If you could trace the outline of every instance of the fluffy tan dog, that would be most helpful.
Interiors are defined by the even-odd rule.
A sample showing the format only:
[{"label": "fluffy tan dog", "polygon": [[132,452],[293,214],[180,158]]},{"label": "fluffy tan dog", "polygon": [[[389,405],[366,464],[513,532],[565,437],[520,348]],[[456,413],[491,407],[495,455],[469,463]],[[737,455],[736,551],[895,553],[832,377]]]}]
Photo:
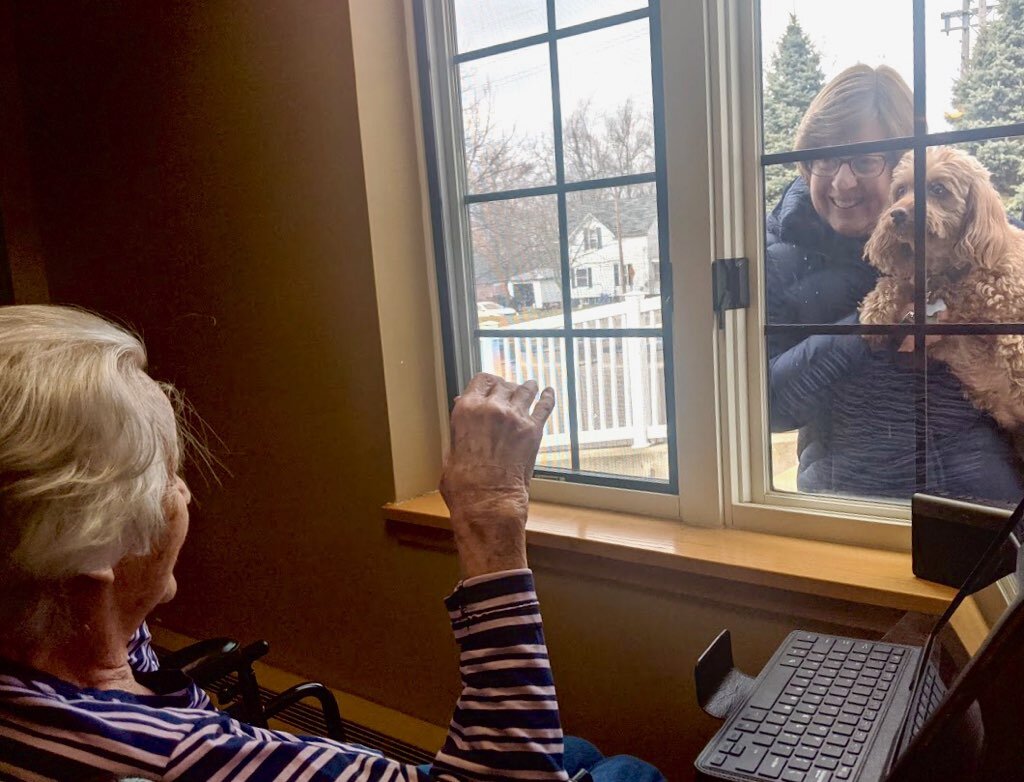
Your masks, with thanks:
[{"label": "fluffy tan dog", "polygon": [[[1024,232],[1011,225],[988,171],[973,157],[955,148],[941,147],[927,151],[926,266],[928,313],[945,308],[938,318],[947,323],[991,323],[1024,322]],[[928,355],[947,364],[961,382],[971,403],[992,415],[1000,425],[1013,431],[1024,424],[1024,336],[1020,335],[928,336]],[[860,305],[861,324],[892,324],[913,316],[914,278],[914,155],[907,154],[893,172],[891,209],[884,211],[864,250],[867,260],[884,274]],[[888,336],[868,338],[875,345],[889,341]]]}]

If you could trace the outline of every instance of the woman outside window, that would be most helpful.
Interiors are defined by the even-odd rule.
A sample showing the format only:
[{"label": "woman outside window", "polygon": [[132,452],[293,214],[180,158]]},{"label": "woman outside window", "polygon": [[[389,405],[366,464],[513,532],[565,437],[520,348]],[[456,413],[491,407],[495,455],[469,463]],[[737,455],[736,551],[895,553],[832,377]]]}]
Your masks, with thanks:
[{"label": "woman outside window", "polygon": [[[930,361],[927,368],[926,487],[916,486],[915,374],[893,349],[873,352],[860,335],[828,335],[770,334],[767,340],[770,374],[770,422],[773,433],[799,429],[797,487],[802,492],[908,499],[918,489],[963,497],[1016,502],[1024,492],[1021,465],[1009,437],[991,418],[968,403],[958,381],[943,364]],[[800,177],[790,184],[766,220],[766,299],[769,324],[856,324],[858,304],[875,285],[878,272],[863,259],[864,244],[888,202],[892,170],[901,152],[829,158],[800,163]],[[813,99],[797,131],[795,149],[808,149],[913,135],[913,95],[904,81],[890,66],[871,67],[861,64],[842,71]]]}]

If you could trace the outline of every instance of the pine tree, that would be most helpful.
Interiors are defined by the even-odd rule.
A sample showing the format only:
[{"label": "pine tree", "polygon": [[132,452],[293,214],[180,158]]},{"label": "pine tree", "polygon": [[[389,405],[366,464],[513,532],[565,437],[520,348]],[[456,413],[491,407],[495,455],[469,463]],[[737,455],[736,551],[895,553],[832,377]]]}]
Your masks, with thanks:
[{"label": "pine tree", "polygon": [[[1024,0],[1001,0],[997,7],[997,16],[990,19],[980,31],[969,61],[969,67],[954,85],[953,96],[958,116],[951,122],[959,129],[1024,122]],[[993,182],[1003,198],[1011,215],[1019,218],[1024,207],[1024,137],[986,141],[965,145],[991,173]]]},{"label": "pine tree", "polygon": [[[765,80],[764,111],[764,150],[768,153],[792,150],[796,130],[809,104],[822,87],[824,81],[819,54],[793,14],[790,14],[789,23],[774,52]],[[765,197],[767,208],[772,209],[785,187],[796,176],[796,167],[792,165],[772,166],[765,170]]]}]

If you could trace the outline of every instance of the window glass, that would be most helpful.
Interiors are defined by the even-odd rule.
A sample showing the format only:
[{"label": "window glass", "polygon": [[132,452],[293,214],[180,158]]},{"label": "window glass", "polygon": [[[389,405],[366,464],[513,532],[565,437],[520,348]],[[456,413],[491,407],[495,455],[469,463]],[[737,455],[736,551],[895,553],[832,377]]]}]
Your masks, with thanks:
[{"label": "window glass", "polygon": [[529,325],[534,328],[558,328],[562,326],[562,287],[558,229],[557,202],[555,196],[536,196],[470,204],[469,210],[472,259],[478,326],[484,328]]},{"label": "window glass", "polygon": [[547,32],[546,0],[454,0],[457,46],[459,52],[466,52],[516,40]]},{"label": "window glass", "polygon": [[[454,2],[459,53],[433,51],[433,67],[454,69],[458,93],[438,96],[433,107],[446,125],[436,128],[439,139],[462,138],[462,149],[451,150],[443,141],[435,151],[445,182],[434,219],[460,234],[446,242],[454,255],[445,264],[453,279],[441,281],[452,294],[456,333],[469,344],[453,347],[469,354],[457,364],[468,372],[480,369],[521,382],[530,377],[555,388],[559,401],[542,442],[538,468],[557,470],[559,478],[603,482],[624,486],[640,478],[644,489],[674,492],[671,415],[664,344],[670,324],[664,321],[661,281],[663,255],[658,214],[665,211],[654,154],[659,132],[654,121],[655,89],[651,56],[652,19],[643,0],[605,0],[583,4],[560,0],[556,3]],[[636,11],[640,19],[563,30],[625,11]],[[529,37],[554,29],[556,17],[561,31],[539,44]],[[431,44],[441,48],[451,45],[435,29]],[[437,89],[448,90],[453,80],[440,78]],[[571,313],[564,312],[563,301],[571,301]]]},{"label": "window glass", "polygon": [[668,476],[667,435],[662,341],[656,338],[598,337],[576,339],[576,388],[580,435],[580,465],[583,470],[608,474],[666,480]]},{"label": "window glass", "polygon": [[645,19],[563,39],[558,46],[565,174],[568,181],[588,180],[650,172],[654,170],[653,109],[649,22]]},{"label": "window glass", "polygon": [[591,21],[605,17],[647,7],[648,3],[644,0],[555,0],[557,27],[562,28]]},{"label": "window glass", "polygon": [[[570,267],[575,270],[588,269],[589,288],[573,290],[574,325],[581,328],[661,327],[661,306],[658,259],[658,224],[656,190],[653,183],[648,184],[572,192],[567,195],[568,238]],[[639,302],[632,309],[623,306],[628,300]]]},{"label": "window glass", "polygon": [[465,62],[459,66],[466,184],[468,193],[498,192],[554,182],[553,132],[548,47],[539,45]]},{"label": "window glass", "polygon": [[[1024,344],[1020,335],[970,333],[971,324],[1024,323],[1024,309],[1009,292],[1008,268],[992,261],[1008,252],[1001,239],[1024,210],[1024,138],[1018,136],[971,140],[927,151],[926,203],[915,204],[911,153],[898,149],[827,155],[797,163],[778,163],[773,153],[913,136],[913,4],[867,0],[854,6],[835,0],[761,0],[761,24],[765,242],[764,270],[770,479],[773,490],[904,501],[916,490],[1013,503],[1024,493],[1023,467],[1014,444],[1017,406],[1013,364]],[[965,2],[963,13],[929,0],[922,24],[926,40],[927,133],[983,129],[1024,121],[1024,2]],[[914,323],[915,222],[925,220],[925,319],[928,324],[963,326],[964,333],[917,337],[894,329]],[[889,329],[884,335],[857,333],[866,326]],[[858,62],[862,72],[845,70]]]},{"label": "window glass", "polygon": [[[481,370],[521,383],[533,377],[541,388],[551,386],[555,391],[557,400],[568,399],[568,387],[565,369],[565,340],[557,337],[503,336],[478,338]],[[557,403],[546,424],[536,466],[571,469],[569,405]]]}]

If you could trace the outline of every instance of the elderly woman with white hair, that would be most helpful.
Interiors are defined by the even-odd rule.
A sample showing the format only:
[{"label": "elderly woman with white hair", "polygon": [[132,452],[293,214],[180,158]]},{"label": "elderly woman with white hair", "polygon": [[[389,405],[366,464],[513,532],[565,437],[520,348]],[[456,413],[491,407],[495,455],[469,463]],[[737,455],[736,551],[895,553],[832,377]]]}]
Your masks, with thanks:
[{"label": "elderly woman with white hair", "polygon": [[602,758],[590,744],[563,738],[532,575],[525,558],[527,488],[543,427],[555,401],[549,388],[538,397],[534,382],[518,386],[486,374],[474,377],[452,412],[453,445],[442,478],[464,579],[446,602],[461,650],[464,688],[445,743],[431,767],[408,767],[369,748],[250,727],[212,708],[206,695],[180,672],[160,670],[148,644],[145,616],[176,593],[173,569],[188,530],[190,493],[182,477],[182,436],[170,388],[148,377],[144,347],[134,335],[92,314],[59,306],[0,306],[0,778],[21,780],[126,778],[287,780],[504,779],[566,780],[589,771],[595,780],[662,780],[655,768],[631,758]]}]

